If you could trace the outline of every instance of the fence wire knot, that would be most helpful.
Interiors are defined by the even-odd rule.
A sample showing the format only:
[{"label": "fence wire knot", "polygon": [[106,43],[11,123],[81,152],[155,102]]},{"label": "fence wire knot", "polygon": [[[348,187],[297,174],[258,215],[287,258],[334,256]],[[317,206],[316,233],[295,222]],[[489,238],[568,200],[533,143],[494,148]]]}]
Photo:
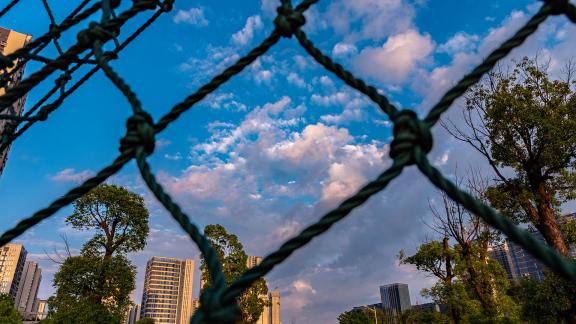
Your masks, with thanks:
[{"label": "fence wire knot", "polygon": [[104,28],[100,23],[94,22],[89,23],[89,28],[79,32],[77,36],[78,44],[86,48],[90,48],[97,41],[104,43],[110,39],[118,35],[118,30],[111,30]]},{"label": "fence wire knot", "polygon": [[400,111],[393,116],[394,127],[393,130],[394,138],[390,146],[390,154],[391,158],[395,159],[405,154],[411,155],[410,156],[408,164],[413,164],[415,160],[414,158],[415,148],[418,147],[425,153],[430,152],[433,142],[431,133],[429,127],[420,119],[418,117],[414,111],[405,109]]},{"label": "fence wire knot", "polygon": [[152,118],[148,113],[141,111],[142,112],[137,112],[128,119],[126,123],[127,131],[126,136],[120,140],[120,152],[125,153],[131,151],[135,154],[137,147],[143,147],[148,157],[153,153],[155,146],[155,139],[154,124]]},{"label": "fence wire knot", "polygon": [[281,36],[289,38],[301,27],[306,23],[305,18],[301,11],[296,10],[296,12],[289,3],[285,4],[283,3],[277,10],[278,16],[275,18],[274,23],[277,29]]},{"label": "fence wire knot", "polygon": [[234,302],[230,304],[223,305],[221,298],[222,294],[212,287],[204,290],[200,297],[200,309],[199,311],[203,317],[203,323],[213,323],[215,324],[232,323],[236,322],[240,315],[240,310],[238,304]]}]

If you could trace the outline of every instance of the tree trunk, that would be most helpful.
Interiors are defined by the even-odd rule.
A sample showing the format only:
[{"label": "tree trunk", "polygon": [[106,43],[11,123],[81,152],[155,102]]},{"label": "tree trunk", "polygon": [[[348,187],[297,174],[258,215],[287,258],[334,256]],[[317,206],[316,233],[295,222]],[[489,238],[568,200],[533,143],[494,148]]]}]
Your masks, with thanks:
[{"label": "tree trunk", "polygon": [[[449,290],[450,294],[452,294],[451,286],[453,277],[451,256],[448,252],[449,246],[449,241],[448,237],[443,237],[443,249],[445,260],[445,268],[446,272],[445,283]],[[460,324],[460,317],[456,308],[449,304],[448,306],[450,314],[454,324]]]},{"label": "tree trunk", "polygon": [[555,218],[554,211],[551,207],[550,204],[551,197],[544,183],[540,182],[537,187],[536,195],[537,197],[537,207],[539,216],[539,220],[536,224],[537,228],[543,236],[547,243],[564,255],[568,255],[569,250],[563,238],[560,230]]}]

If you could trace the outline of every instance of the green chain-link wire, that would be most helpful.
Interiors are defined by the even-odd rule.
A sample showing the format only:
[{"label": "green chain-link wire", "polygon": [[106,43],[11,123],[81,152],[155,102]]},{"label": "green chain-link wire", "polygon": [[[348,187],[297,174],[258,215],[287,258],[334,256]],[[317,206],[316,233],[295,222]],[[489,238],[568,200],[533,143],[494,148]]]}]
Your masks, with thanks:
[{"label": "green chain-link wire", "polygon": [[[128,100],[133,112],[126,124],[127,132],[120,142],[120,155],[108,166],[45,208],[40,210],[0,236],[0,246],[4,245],[99,185],[134,158],[141,175],[148,187],[198,247],[207,264],[212,286],[201,293],[200,308],[191,319],[191,323],[233,323],[240,314],[237,300],[255,281],[269,272],[294,252],[329,229],[374,195],[386,188],[390,182],[399,176],[405,167],[415,164],[428,179],[452,199],[519,244],[555,272],[572,281],[576,281],[576,264],[555,250],[537,240],[529,233],[515,225],[509,219],[457,187],[430,164],[427,156],[433,145],[431,129],[457,98],[461,96],[500,60],[525,41],[551,15],[563,15],[576,24],[576,7],[565,0],[547,0],[540,10],[513,36],[505,42],[443,96],[423,120],[410,110],[399,110],[374,88],[352,74],[316,48],[300,28],[306,23],[304,12],[319,0],[305,0],[293,8],[290,0],[281,0],[273,32],[258,46],[174,107],[155,123],[129,86],[108,63],[122,49],[158,18],[161,13],[172,9],[173,1],[135,0],[132,7],[116,17],[113,10],[121,1],[105,0],[97,4],[102,13],[101,23],[91,23],[89,28],[78,33],[78,43],[54,60],[47,60],[45,66],[18,85],[8,89],[0,99],[0,110],[16,100],[58,69],[67,69],[79,54],[87,50],[91,51],[79,64],[86,61],[93,53],[97,65],[67,91],[62,90],[61,96],[50,104],[42,106],[56,90],[41,99],[32,110],[42,107],[35,116],[28,113],[21,117],[0,114],[0,118],[28,123],[13,135],[3,137],[2,150],[36,121],[43,120],[100,68]],[[197,227],[157,182],[146,160],[154,151],[155,137],[185,112],[264,54],[283,37],[289,38],[295,35],[300,45],[320,64],[350,86],[370,98],[390,119],[394,125],[390,154],[393,162],[389,168],[319,220],[285,243],[276,251],[265,257],[259,265],[248,270],[227,288],[215,250]],[[93,6],[82,13],[70,15],[61,25],[14,54],[0,57],[0,68],[8,66],[17,58],[31,58],[28,53],[57,39],[60,33],[95,12]],[[142,11],[158,8],[157,12],[139,29],[120,45],[115,38],[122,25]],[[111,40],[118,44],[114,52],[104,53],[101,45]],[[15,0],[0,12],[0,17],[19,1]]]}]

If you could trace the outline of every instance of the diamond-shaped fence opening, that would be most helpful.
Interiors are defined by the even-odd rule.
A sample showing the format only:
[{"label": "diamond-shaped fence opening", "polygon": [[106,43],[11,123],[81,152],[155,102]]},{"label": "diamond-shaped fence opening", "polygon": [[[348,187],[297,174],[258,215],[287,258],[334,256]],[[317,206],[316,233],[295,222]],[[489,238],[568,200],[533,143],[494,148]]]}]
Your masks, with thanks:
[{"label": "diamond-shaped fence opening", "polygon": [[[37,122],[46,120],[64,101],[100,69],[128,100],[133,112],[126,124],[126,135],[120,140],[120,153],[112,163],[49,205],[23,220],[0,236],[0,246],[4,245],[88,192],[117,172],[132,159],[136,160],[141,175],[148,187],[199,248],[206,263],[213,285],[202,293],[200,306],[190,323],[232,323],[238,314],[237,298],[259,278],[268,273],[296,250],[304,246],[349,214],[375,194],[381,191],[408,166],[416,165],[423,175],[452,199],[526,249],[553,271],[572,281],[576,281],[576,264],[513,224],[509,219],[476,199],[445,178],[428,160],[427,153],[433,148],[431,130],[455,100],[461,96],[500,60],[521,44],[550,16],[561,14],[576,24],[576,7],[565,0],[545,0],[540,9],[528,22],[446,93],[429,111],[425,118],[421,119],[411,110],[399,110],[383,95],[317,49],[301,28],[306,22],[303,14],[319,0],[304,0],[293,8],[290,0],[281,0],[274,21],[275,28],[263,42],[174,107],[156,122],[142,107],[138,97],[109,64],[133,41],[161,15],[172,10],[174,0],[133,0],[131,6],[119,13],[120,0],[104,0],[91,4],[89,0],[85,0],[60,23],[56,22],[47,1],[42,0],[51,22],[48,32],[9,55],[0,55],[0,86],[6,90],[0,98],[0,120],[6,120],[6,126],[0,138],[0,153]],[[259,265],[248,270],[230,286],[226,285],[216,253],[206,238],[157,182],[146,159],[154,152],[155,137],[194,105],[239,73],[283,38],[295,37],[299,44],[321,65],[353,88],[370,98],[390,119],[394,125],[390,154],[393,162],[389,168],[315,223],[284,243],[280,248],[263,259]],[[57,75],[55,85],[23,115],[9,113],[11,105],[49,77]],[[90,22],[89,27],[77,33],[77,42],[64,51],[58,42],[60,34],[97,13],[102,16],[99,22]],[[117,36],[127,21],[148,11],[153,12],[146,22],[121,42]],[[29,61],[38,61],[45,65],[20,82],[11,82],[11,76],[19,71]],[[41,56],[43,49],[52,42],[59,53],[55,59]],[[71,78],[83,65],[93,65],[90,70],[70,85]],[[18,4],[20,0],[11,0],[0,12],[0,18]],[[104,52],[103,45],[113,43],[113,50]]]}]

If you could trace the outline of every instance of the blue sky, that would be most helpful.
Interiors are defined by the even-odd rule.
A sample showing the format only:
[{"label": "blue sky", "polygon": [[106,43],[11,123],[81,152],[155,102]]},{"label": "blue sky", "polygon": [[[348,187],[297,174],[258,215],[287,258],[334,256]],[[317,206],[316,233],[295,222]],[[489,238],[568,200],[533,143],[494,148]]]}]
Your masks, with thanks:
[{"label": "blue sky", "polygon": [[[249,255],[266,255],[383,170],[390,162],[387,154],[392,130],[387,118],[377,108],[312,61],[294,39],[282,39],[270,52],[185,114],[157,137],[156,152],[148,159],[159,180],[199,226],[220,222],[240,237]],[[541,4],[532,1],[358,0],[322,1],[307,13],[305,30],[318,48],[382,91],[399,107],[414,109],[422,115],[448,87],[522,25]],[[413,303],[424,301],[418,290],[433,285],[433,280],[397,263],[396,255],[401,248],[412,252],[420,242],[433,235],[423,223],[430,217],[426,201],[438,196],[430,184],[412,168],[387,189],[320,238],[296,253],[267,276],[270,288],[278,287],[282,294],[282,315],[284,323],[334,323],[338,314],[354,306],[379,301],[378,285],[403,281],[410,285]],[[173,106],[264,39],[273,28],[275,0],[249,1],[177,1],[174,10],[161,18],[111,64],[139,95],[145,109],[157,120]],[[100,72],[64,103],[47,121],[34,126],[13,145],[6,168],[0,180],[1,231],[40,209],[112,161],[118,153],[118,143],[131,110],[126,100]],[[198,251],[145,188],[133,163],[109,180],[143,194],[151,212],[151,233],[147,249],[131,256],[139,271],[135,301],[139,303],[145,261],[153,255],[198,258]],[[63,250],[59,235],[66,234],[76,252],[91,233],[74,232],[62,221],[72,210],[67,207],[20,238],[35,260],[41,261],[44,275],[39,297],[48,297],[52,291],[51,279],[58,266],[46,260],[44,253]],[[551,73],[558,73],[563,61],[572,56],[576,30],[562,18],[552,18],[526,44],[512,53],[510,59],[537,54],[551,59]],[[430,159],[449,176],[457,166],[486,168],[476,154],[438,129]],[[39,1],[23,0],[0,21],[1,26],[38,36],[47,31],[48,19]],[[28,95],[28,109],[53,83],[53,75]],[[78,1],[72,1],[53,11],[60,22]],[[74,44],[76,28],[62,36],[62,45],[66,48]],[[121,32],[120,40],[141,23],[145,13]],[[448,115],[458,123],[458,102]],[[26,71],[28,75],[42,65],[30,62]],[[52,45],[45,50],[46,57],[56,54]]]}]

